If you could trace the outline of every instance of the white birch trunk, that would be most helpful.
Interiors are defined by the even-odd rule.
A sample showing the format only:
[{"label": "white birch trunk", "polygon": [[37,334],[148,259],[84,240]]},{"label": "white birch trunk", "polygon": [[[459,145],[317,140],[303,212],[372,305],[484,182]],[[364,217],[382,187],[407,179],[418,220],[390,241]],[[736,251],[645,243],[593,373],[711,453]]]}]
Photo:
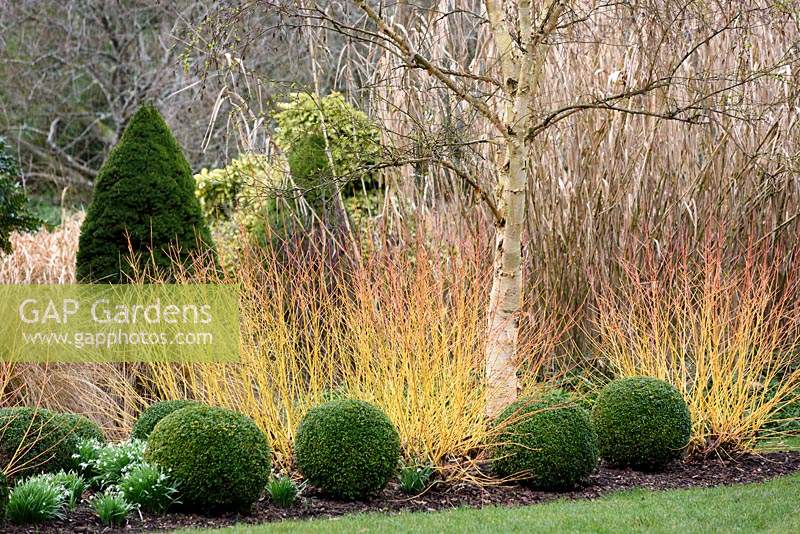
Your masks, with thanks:
[{"label": "white birch trunk", "polygon": [[507,100],[504,116],[509,131],[504,132],[507,146],[507,160],[499,174],[500,213],[504,219],[497,225],[493,278],[488,313],[488,334],[485,352],[487,388],[487,415],[492,418],[517,398],[518,385],[516,356],[519,333],[519,322],[523,296],[522,235],[526,209],[528,143],[527,138],[534,92],[538,89],[546,50],[544,39],[556,26],[563,7],[562,0],[548,0],[540,3],[539,20],[534,21],[531,0],[518,0],[517,5],[520,45],[516,49],[505,16],[502,0],[485,0],[496,48],[501,63]]},{"label": "white birch trunk", "polygon": [[525,169],[525,148],[513,141],[508,148],[508,166],[501,175],[502,201],[501,212],[506,218],[496,231],[496,242],[493,277],[489,306],[488,340],[486,345],[487,415],[493,417],[517,398],[518,381],[516,373],[516,355],[519,325],[519,314],[522,304],[522,235],[525,213],[527,175]]}]

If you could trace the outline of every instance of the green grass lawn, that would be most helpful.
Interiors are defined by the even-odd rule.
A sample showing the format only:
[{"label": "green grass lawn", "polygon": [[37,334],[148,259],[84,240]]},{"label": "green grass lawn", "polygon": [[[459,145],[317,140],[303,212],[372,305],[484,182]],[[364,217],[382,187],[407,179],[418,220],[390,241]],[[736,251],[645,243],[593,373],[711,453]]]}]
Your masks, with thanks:
[{"label": "green grass lawn", "polygon": [[759,445],[759,448],[766,450],[800,451],[800,434],[795,436],[788,436],[777,439],[765,441]]},{"label": "green grass lawn", "polygon": [[559,501],[542,505],[512,508],[459,509],[437,513],[368,514],[348,516],[343,518],[285,522],[256,526],[239,526],[218,531],[243,534],[282,532],[343,532],[484,532],[498,534],[508,532],[581,532],[604,533],[631,532],[800,532],[800,475],[791,475],[760,484],[714,488],[654,492],[639,490],[618,493],[593,501]]}]

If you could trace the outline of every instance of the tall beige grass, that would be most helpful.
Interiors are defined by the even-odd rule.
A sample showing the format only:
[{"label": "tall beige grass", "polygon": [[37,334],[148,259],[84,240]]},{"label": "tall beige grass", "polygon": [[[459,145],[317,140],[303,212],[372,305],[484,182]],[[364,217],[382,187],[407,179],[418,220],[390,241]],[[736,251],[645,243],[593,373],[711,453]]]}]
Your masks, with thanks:
[{"label": "tall beige grass", "polygon": [[12,250],[10,254],[0,255],[0,284],[66,284],[75,282],[75,259],[77,251],[80,227],[84,215],[82,211],[71,214],[63,213],[62,224],[52,230],[45,228],[32,233],[15,233],[11,235]]},{"label": "tall beige grass", "polygon": [[[579,341],[591,318],[592,280],[602,279],[613,285],[627,277],[617,260],[623,256],[637,262],[635,252],[640,246],[682,240],[690,250],[703,250],[707,220],[723,221],[725,241],[730,245],[753,234],[794,250],[800,221],[800,84],[797,45],[800,33],[787,5],[749,0],[725,3],[659,1],[605,4],[589,1],[570,2],[570,12],[580,23],[566,25],[546,54],[540,91],[531,113],[542,120],[549,110],[630,88],[676,59],[690,44],[740,10],[736,25],[703,45],[681,69],[672,88],[620,101],[620,106],[638,112],[666,109],[722,88],[725,82],[741,81],[741,85],[701,102],[699,125],[639,114],[627,114],[599,109],[582,111],[546,130],[531,150],[525,256],[530,298],[558,299],[560,312],[577,314],[579,328],[572,332]],[[422,70],[404,69],[404,59],[377,47],[366,58],[380,60],[361,69],[371,74],[369,90],[353,91],[353,95],[366,96],[391,152],[405,156],[441,158],[458,167],[487,191],[497,184],[496,165],[503,157],[487,121]],[[497,55],[486,23],[469,13],[483,13],[481,0],[467,0],[455,11],[452,2],[435,2],[430,10],[404,3],[388,7],[383,15],[402,28],[412,43],[435,63],[478,76],[500,78]],[[387,173],[387,182],[399,192],[387,214],[441,210],[443,198],[464,201],[462,216],[481,211],[481,203],[470,186],[445,167],[431,163],[399,166]],[[491,83],[466,78],[462,83],[496,109],[502,109],[502,96]],[[739,251],[733,246],[725,248],[729,259]],[[665,29],[666,19],[676,23]]]},{"label": "tall beige grass", "polygon": [[[126,366],[112,365],[25,364],[0,362],[0,406],[18,405],[35,406],[84,414],[99,423],[111,438],[125,435],[142,403],[141,397],[134,387],[133,374]],[[11,254],[0,256],[0,284],[66,284],[75,282],[75,264],[80,226],[83,219],[83,212],[63,216],[63,224],[52,230],[44,228],[33,233],[13,234],[11,240],[13,249]]]}]

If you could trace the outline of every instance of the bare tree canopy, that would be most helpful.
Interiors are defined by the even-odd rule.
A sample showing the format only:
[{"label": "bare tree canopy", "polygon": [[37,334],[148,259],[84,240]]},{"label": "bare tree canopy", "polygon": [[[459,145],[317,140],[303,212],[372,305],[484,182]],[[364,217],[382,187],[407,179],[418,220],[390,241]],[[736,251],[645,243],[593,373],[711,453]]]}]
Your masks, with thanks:
[{"label": "bare tree canopy", "polygon": [[[753,202],[770,202],[763,193],[766,182],[797,208],[797,127],[798,18],[787,3],[758,0],[739,2],[699,2],[692,0],[667,0],[612,2],[551,0],[403,2],[390,4],[356,0],[352,2],[273,1],[251,2],[209,18],[216,45],[200,53],[214,57],[238,55],[241,32],[258,33],[265,29],[242,23],[255,13],[281,12],[283,18],[269,31],[306,33],[312,64],[324,60],[336,72],[347,72],[349,80],[367,80],[358,89],[369,94],[370,110],[384,127],[388,162],[399,167],[393,178],[401,189],[433,174],[446,176],[485,206],[496,227],[495,275],[489,308],[489,327],[496,337],[487,344],[487,376],[491,384],[489,413],[495,413],[516,396],[514,364],[523,294],[523,263],[562,256],[560,272],[545,273],[544,284],[568,283],[575,267],[585,273],[595,259],[571,255],[558,245],[566,236],[595,250],[637,246],[640,239],[669,240],[687,223],[697,231],[700,218],[725,217],[740,221],[726,228],[735,236],[754,220],[720,212],[727,209],[754,209]],[[756,221],[764,232],[778,231],[797,217],[784,204],[771,221]],[[346,37],[348,55],[325,48],[331,36]],[[706,188],[711,176],[730,180],[730,187]],[[608,227],[607,214],[615,212],[617,228]],[[738,197],[736,202],[722,202],[729,194]],[[662,211],[648,208],[657,201]]]}]

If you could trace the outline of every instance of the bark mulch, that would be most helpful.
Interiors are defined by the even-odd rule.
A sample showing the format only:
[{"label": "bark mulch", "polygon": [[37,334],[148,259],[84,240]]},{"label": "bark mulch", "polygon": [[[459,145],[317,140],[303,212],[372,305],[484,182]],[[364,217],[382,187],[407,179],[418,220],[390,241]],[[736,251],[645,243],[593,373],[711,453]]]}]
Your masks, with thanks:
[{"label": "bark mulch", "polygon": [[506,485],[483,487],[465,483],[447,483],[439,481],[423,495],[411,496],[403,494],[396,484],[392,484],[378,496],[366,502],[341,502],[325,498],[312,489],[307,489],[295,505],[289,508],[280,508],[272,505],[266,500],[259,501],[250,515],[233,514],[210,517],[181,513],[172,513],[161,516],[140,515],[133,511],[127,525],[122,528],[112,529],[103,526],[85,502],[62,520],[40,525],[21,527],[6,523],[0,527],[3,532],[15,533],[52,532],[134,532],[152,530],[160,531],[189,527],[221,527],[239,523],[262,523],[294,518],[331,517],[358,512],[432,511],[465,506],[471,507],[532,505],[560,498],[577,499],[591,499],[616,491],[634,488],[657,490],[697,487],[706,487],[757,482],[800,471],[800,452],[776,452],[759,455],[748,454],[730,458],[692,458],[670,465],[664,472],[646,473],[623,469],[614,469],[601,465],[582,487],[569,492],[557,493],[537,491],[518,485]]}]

